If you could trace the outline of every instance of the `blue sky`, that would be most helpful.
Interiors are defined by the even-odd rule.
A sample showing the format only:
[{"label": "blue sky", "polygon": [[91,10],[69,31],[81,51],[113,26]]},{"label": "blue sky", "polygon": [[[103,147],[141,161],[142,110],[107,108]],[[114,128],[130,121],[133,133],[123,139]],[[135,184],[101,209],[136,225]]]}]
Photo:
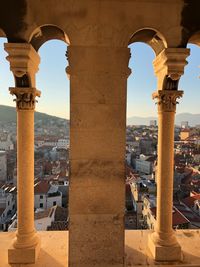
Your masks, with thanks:
[{"label": "blue sky", "polygon": [[[42,112],[66,118],[69,118],[69,82],[65,70],[67,63],[65,55],[66,49],[66,43],[59,41],[53,40],[47,42],[40,48],[39,53],[41,57],[41,62],[37,76],[37,89],[41,90],[42,94],[37,104],[36,110]],[[127,102],[127,117],[140,116],[144,117],[149,116],[156,116],[156,107],[154,102],[151,98],[151,94],[156,88],[156,78],[153,71],[152,60],[154,59],[155,55],[152,49],[144,43],[135,43],[130,46],[131,50],[131,57],[129,66],[132,70],[132,73],[128,79]],[[184,90],[184,95],[177,108],[177,113],[187,112],[194,113],[200,113],[199,103],[200,97],[200,67],[200,49],[199,47],[192,45],[187,46],[191,49],[191,54],[188,59],[189,63],[186,67],[184,76],[182,77],[179,85],[179,89]],[[14,80],[12,74],[9,69],[9,65],[5,58],[7,54],[4,51],[3,44],[7,39],[0,38],[0,104],[14,106],[13,97],[8,93],[8,88],[14,86]]]}]

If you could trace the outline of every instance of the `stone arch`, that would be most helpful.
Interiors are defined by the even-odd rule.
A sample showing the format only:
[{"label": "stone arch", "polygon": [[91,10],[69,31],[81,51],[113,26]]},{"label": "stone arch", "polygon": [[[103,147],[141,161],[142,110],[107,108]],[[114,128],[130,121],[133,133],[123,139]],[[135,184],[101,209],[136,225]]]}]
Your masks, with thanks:
[{"label": "stone arch", "polygon": [[0,39],[2,37],[7,39],[7,37],[3,29],[1,27],[0,30]]},{"label": "stone arch", "polygon": [[135,42],[141,42],[145,43],[151,47],[157,56],[163,49],[167,48],[167,44],[166,40],[162,34],[158,31],[152,28],[144,28],[134,32],[129,41],[129,45]]},{"label": "stone arch", "polygon": [[195,45],[200,46],[200,31],[195,32],[197,33],[192,34],[188,40],[188,43],[194,44]]},{"label": "stone arch", "polygon": [[62,29],[55,25],[49,24],[46,25],[43,25],[36,28],[32,33],[29,39],[29,43],[33,46],[36,51],[38,51],[41,46],[46,42],[49,40],[55,39],[64,41],[67,44],[71,44],[67,35]]}]

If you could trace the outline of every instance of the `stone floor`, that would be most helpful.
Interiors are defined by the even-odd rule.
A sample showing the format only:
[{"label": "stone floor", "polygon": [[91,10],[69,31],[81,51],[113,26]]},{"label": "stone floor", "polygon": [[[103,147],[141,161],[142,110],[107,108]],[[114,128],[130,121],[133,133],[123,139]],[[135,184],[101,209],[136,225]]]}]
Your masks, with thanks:
[{"label": "stone floor", "polygon": [[[171,266],[186,267],[200,267],[200,230],[177,230],[177,236],[178,240],[182,247],[183,253],[183,259],[181,263],[173,264],[166,263],[162,264],[157,263],[153,261],[146,246],[147,244],[147,236],[150,231],[132,230],[125,231],[125,235],[126,263],[126,267],[137,267],[146,266],[167,267]],[[40,254],[38,260],[36,264],[20,265],[13,264],[12,267],[67,267],[68,255],[67,256],[68,247],[67,249],[68,232],[56,231],[57,232],[49,231],[47,232],[39,232],[41,236],[42,242],[42,246]],[[13,231],[9,233],[0,233],[0,267],[11,267],[7,262],[7,249],[11,243],[14,236]]]}]

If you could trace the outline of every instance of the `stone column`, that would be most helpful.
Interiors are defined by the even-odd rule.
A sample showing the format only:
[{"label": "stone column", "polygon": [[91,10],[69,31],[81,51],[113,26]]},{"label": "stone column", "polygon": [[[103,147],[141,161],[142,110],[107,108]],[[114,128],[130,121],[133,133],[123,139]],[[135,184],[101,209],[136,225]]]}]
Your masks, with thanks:
[{"label": "stone column", "polygon": [[39,61],[39,56],[29,44],[9,44],[5,44],[5,49],[9,55],[7,58],[10,63],[10,67],[14,74],[16,83],[16,87],[10,89],[10,93],[16,96],[17,116],[17,219],[18,221],[16,237],[11,248],[8,250],[8,263],[35,263],[40,249],[40,240],[36,232],[34,225],[34,118],[35,100],[36,96],[40,96],[40,92],[33,87],[35,84],[35,75]]},{"label": "stone column", "polygon": [[149,247],[156,261],[177,261],[181,260],[181,248],[176,239],[174,231],[172,227],[173,194],[174,164],[174,123],[177,99],[181,97],[184,91],[178,91],[178,82],[180,77],[183,73],[183,68],[187,63],[185,59],[189,54],[189,49],[165,49],[154,62],[155,71],[158,76],[158,86],[161,90],[158,89],[153,95],[153,99],[157,99],[158,111],[158,152],[157,187],[157,205],[156,226],[155,231],[149,238]]},{"label": "stone column", "polygon": [[70,77],[70,159],[71,167],[69,201],[69,214],[70,218],[69,233],[69,267],[91,267],[96,266],[101,267],[112,266],[120,267],[124,266],[124,220],[125,198],[125,157],[126,123],[126,94],[127,78],[130,72],[128,68],[128,64],[130,56],[130,50],[126,48],[94,47],[68,46],[69,67],[66,69]]}]

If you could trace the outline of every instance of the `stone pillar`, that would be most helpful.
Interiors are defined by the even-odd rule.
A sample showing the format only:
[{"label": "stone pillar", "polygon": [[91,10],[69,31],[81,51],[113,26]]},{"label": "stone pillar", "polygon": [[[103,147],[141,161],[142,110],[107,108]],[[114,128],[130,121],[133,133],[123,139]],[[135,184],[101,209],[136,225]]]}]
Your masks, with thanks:
[{"label": "stone pillar", "polygon": [[69,214],[70,218],[69,233],[69,267],[91,267],[95,266],[100,267],[112,266],[120,267],[124,266],[124,220],[125,198],[125,157],[126,123],[126,94],[127,78],[130,72],[128,68],[128,64],[130,56],[129,48],[92,47],[68,46],[69,67],[66,69],[70,77],[70,161],[71,165],[69,201]]},{"label": "stone pillar", "polygon": [[7,58],[10,62],[10,67],[14,74],[16,83],[16,87],[10,89],[10,93],[16,96],[17,116],[17,219],[18,221],[16,237],[11,247],[8,252],[8,263],[35,263],[40,249],[40,240],[36,232],[34,225],[34,118],[35,100],[36,96],[40,96],[40,92],[33,87],[35,84],[35,75],[39,61],[39,56],[29,44],[10,44],[5,44],[5,49],[9,55]]},{"label": "stone pillar", "polygon": [[158,156],[157,179],[157,206],[156,225],[155,232],[149,236],[149,248],[152,253],[156,261],[177,261],[181,260],[181,248],[176,239],[174,231],[172,227],[173,194],[174,164],[174,123],[177,99],[181,97],[184,91],[178,91],[178,82],[183,72],[184,67],[187,63],[185,59],[189,54],[189,49],[165,49],[154,62],[155,71],[158,76],[158,88],[162,88],[153,94],[153,98],[159,100],[157,101],[158,109]]}]

